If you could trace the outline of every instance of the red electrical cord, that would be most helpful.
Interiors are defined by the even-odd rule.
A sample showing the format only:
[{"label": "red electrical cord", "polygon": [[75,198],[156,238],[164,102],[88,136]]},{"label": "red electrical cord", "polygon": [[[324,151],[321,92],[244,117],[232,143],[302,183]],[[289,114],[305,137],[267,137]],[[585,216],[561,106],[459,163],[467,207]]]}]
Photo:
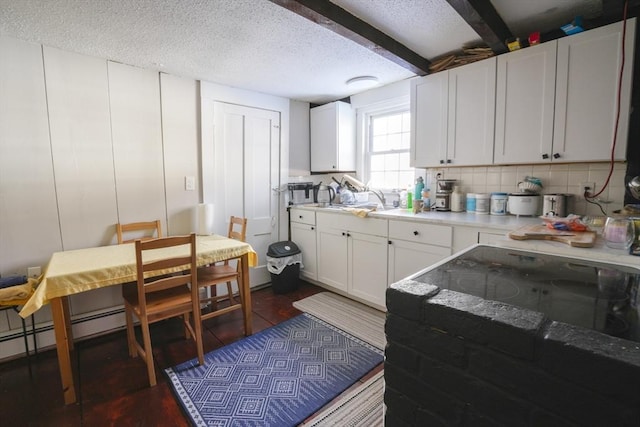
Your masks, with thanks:
[{"label": "red electrical cord", "polygon": [[625,0],[623,10],[623,23],[621,47],[621,60],[617,92],[616,113],[615,127],[611,150],[610,167],[606,181],[600,191],[593,195],[586,191],[584,193],[585,199],[592,199],[598,197],[607,187],[610,181],[614,169],[615,149],[617,141],[620,113],[621,96],[623,75],[625,63],[625,47],[626,35],[627,13],[628,0]]}]

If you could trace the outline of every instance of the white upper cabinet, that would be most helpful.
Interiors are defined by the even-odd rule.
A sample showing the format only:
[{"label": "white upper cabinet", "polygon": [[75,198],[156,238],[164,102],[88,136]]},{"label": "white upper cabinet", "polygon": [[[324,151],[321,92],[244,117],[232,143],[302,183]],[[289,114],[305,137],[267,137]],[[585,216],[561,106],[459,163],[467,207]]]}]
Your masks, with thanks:
[{"label": "white upper cabinet", "polygon": [[[532,47],[498,56],[496,118],[496,138],[494,162],[499,164],[604,161],[611,159],[611,148],[616,126],[616,116],[620,67],[622,60],[622,23],[616,23]],[[614,158],[623,161],[626,157],[635,32],[635,18],[627,22],[625,49],[626,60],[620,88],[620,117]]]},{"label": "white upper cabinet", "polygon": [[616,128],[616,116],[619,87],[620,89],[620,111],[616,146],[613,157],[617,160],[625,160],[627,143],[634,53],[635,25],[635,18],[627,21],[626,34],[624,45],[624,72],[620,83],[620,70],[623,59],[623,23],[616,23],[558,40],[558,57],[556,79],[555,116],[553,141],[554,155],[558,154],[561,161],[586,161],[609,160],[611,156],[611,148]]},{"label": "white upper cabinet", "polygon": [[[494,163],[519,163],[548,162],[552,152],[556,60],[556,41],[539,45],[501,55],[497,58],[496,115],[495,144]],[[547,159],[542,158],[546,155]]]},{"label": "white upper cabinet", "polygon": [[412,81],[410,103],[411,101],[412,126],[410,151],[411,155],[411,167],[423,167],[439,165],[439,160],[445,158],[446,154],[448,104],[448,81],[449,73],[445,72],[435,73]]},{"label": "white upper cabinet", "polygon": [[324,172],[355,171],[356,150],[355,127],[355,114],[350,104],[339,101],[312,108],[310,112],[311,167],[311,172]]},{"label": "white upper cabinet", "polygon": [[462,166],[481,164],[491,164],[493,159],[496,70],[496,58],[491,58],[475,63],[426,76],[412,82],[411,105],[413,129],[411,141],[411,159],[413,167],[429,167],[445,165]]}]

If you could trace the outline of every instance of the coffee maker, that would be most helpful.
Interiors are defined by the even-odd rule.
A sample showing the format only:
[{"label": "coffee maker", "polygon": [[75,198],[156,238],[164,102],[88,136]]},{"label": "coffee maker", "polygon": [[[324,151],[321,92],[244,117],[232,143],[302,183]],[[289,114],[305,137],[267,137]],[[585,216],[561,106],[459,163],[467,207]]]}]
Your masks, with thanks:
[{"label": "coffee maker", "polygon": [[451,179],[442,179],[437,181],[437,185],[435,203],[435,209],[438,211],[451,211],[451,193],[453,192],[453,188],[457,180]]}]

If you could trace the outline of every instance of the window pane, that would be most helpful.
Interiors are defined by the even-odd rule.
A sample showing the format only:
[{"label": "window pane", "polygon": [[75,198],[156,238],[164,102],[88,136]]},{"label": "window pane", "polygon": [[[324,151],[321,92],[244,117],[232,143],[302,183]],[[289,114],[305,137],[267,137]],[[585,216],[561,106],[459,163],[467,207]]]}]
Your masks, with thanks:
[{"label": "window pane", "polygon": [[375,171],[384,171],[385,169],[385,163],[386,155],[372,155],[371,158],[371,165],[370,169],[372,173]]},{"label": "window pane", "polygon": [[386,151],[389,149],[388,140],[388,136],[387,134],[383,134],[381,135],[377,135],[373,137],[371,151],[373,152]]},{"label": "window pane", "polygon": [[374,136],[384,134],[388,133],[387,132],[387,117],[380,117],[373,120],[373,134]]},{"label": "window pane", "polygon": [[399,133],[403,131],[402,126],[402,115],[394,115],[388,117],[388,127],[387,132],[391,134],[392,133]]},{"label": "window pane", "polygon": [[397,153],[393,153],[389,154],[385,154],[385,165],[384,169],[390,171],[397,172],[400,168],[400,155]]},{"label": "window pane", "polygon": [[389,134],[388,137],[388,145],[389,149],[396,149],[394,150],[402,149],[402,135],[404,134],[398,133],[394,134]]}]

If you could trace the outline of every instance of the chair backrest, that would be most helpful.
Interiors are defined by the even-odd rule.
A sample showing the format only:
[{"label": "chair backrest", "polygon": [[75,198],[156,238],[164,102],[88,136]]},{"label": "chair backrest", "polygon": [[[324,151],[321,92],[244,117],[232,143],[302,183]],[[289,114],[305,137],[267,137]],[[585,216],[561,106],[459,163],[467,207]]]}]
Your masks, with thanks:
[{"label": "chair backrest", "polygon": [[[197,284],[196,243],[195,232],[187,236],[175,236],[143,241],[139,239],[135,241],[137,276],[138,299],[142,316],[146,314],[146,294],[188,284]],[[171,254],[167,253],[166,257],[158,258],[157,253],[152,253],[155,249],[175,247],[175,253]],[[191,286],[193,300],[198,301],[198,293],[197,286]],[[181,250],[179,246],[188,246],[188,251]],[[167,274],[181,272],[183,274]],[[145,278],[145,274],[150,277]]]},{"label": "chair backrest", "polygon": [[247,220],[246,218],[231,216],[230,219],[228,231],[228,237],[234,239],[244,242],[246,241],[246,234]]},{"label": "chair backrest", "polygon": [[[144,241],[163,237],[161,223],[160,219],[155,221],[143,222],[139,222],[123,224],[120,223],[116,224],[116,231],[118,242],[118,244],[129,243],[139,239]],[[138,232],[136,237],[125,239],[124,233],[133,233]],[[139,236],[140,232],[145,232],[145,236]]]}]

